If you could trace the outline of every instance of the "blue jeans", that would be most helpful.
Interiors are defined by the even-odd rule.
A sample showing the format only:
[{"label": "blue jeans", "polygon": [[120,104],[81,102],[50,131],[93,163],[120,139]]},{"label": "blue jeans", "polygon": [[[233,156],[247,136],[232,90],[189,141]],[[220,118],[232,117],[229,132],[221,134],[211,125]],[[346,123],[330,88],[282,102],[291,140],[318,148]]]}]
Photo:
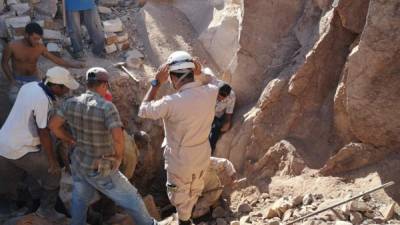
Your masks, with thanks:
[{"label": "blue jeans", "polygon": [[137,190],[119,170],[107,176],[102,176],[96,171],[89,172],[85,170],[81,170],[77,167],[76,162],[72,162],[72,166],[71,168],[73,181],[72,204],[71,214],[72,216],[72,225],[86,225],[86,218],[88,206],[90,201],[93,197],[96,190],[98,190],[111,199],[118,205],[125,209],[132,218],[136,225],[155,225],[157,223],[149,214],[140,195]]},{"label": "blue jeans", "polygon": [[68,32],[71,39],[72,48],[75,53],[83,51],[83,42],[81,34],[81,19],[83,19],[84,24],[88,31],[88,33],[92,41],[93,45],[93,53],[97,55],[101,54],[103,52],[105,44],[104,38],[104,34],[99,15],[96,7],[88,10],[76,11],[66,11],[67,19]]}]

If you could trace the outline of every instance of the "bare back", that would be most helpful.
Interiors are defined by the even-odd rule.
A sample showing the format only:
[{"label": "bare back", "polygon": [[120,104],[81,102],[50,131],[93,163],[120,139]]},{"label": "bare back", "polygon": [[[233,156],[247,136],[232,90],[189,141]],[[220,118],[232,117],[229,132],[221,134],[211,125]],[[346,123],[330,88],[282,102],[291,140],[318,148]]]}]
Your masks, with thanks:
[{"label": "bare back", "polygon": [[13,75],[33,76],[37,76],[38,72],[37,63],[39,58],[43,53],[45,49],[45,46],[41,44],[36,46],[29,46],[26,42],[22,40],[17,40],[19,41],[14,41],[9,44],[10,49],[11,53],[11,56]]}]

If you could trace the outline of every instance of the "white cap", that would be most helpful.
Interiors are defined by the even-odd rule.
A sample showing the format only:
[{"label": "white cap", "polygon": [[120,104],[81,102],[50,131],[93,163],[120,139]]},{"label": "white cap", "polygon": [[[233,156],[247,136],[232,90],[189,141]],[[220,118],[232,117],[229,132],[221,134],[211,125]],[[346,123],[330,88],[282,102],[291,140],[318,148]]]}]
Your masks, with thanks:
[{"label": "white cap", "polygon": [[78,88],[79,87],[79,83],[73,78],[67,69],[57,66],[56,66],[47,70],[46,77],[46,83],[49,82],[55,84],[59,84],[63,85],[72,90],[74,90]]}]

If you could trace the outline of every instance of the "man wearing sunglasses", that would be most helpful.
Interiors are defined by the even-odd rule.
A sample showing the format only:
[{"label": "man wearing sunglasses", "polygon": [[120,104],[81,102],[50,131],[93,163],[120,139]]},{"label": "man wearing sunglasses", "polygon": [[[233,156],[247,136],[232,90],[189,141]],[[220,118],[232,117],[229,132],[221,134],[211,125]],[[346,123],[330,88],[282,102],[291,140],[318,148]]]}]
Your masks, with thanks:
[{"label": "man wearing sunglasses", "polygon": [[36,213],[40,216],[52,220],[56,220],[65,216],[56,212],[54,208],[58,194],[60,178],[60,168],[53,150],[52,141],[48,127],[48,115],[57,96],[62,96],[67,93],[71,89],[78,89],[79,83],[70,75],[69,71],[61,67],[53,67],[47,71],[45,80],[42,82],[31,82],[26,84],[21,87],[11,111],[6,121],[0,131],[0,195],[3,189],[17,184],[25,174],[34,178],[41,186],[43,190],[40,199],[40,206]]},{"label": "man wearing sunglasses", "polygon": [[[167,188],[168,196],[171,202],[177,209],[180,225],[191,224],[190,220],[193,207],[201,194],[204,187],[204,175],[210,163],[211,150],[208,138],[215,111],[215,104],[218,92],[218,88],[213,85],[203,85],[199,82],[195,81],[194,76],[200,74],[201,70],[201,65],[192,59],[191,55],[183,51],[178,51],[171,54],[168,58],[167,62],[161,66],[155,77],[151,82],[151,86],[142,103],[139,110],[139,116],[143,118],[156,119],[162,119],[164,124],[165,138],[165,146],[164,150],[165,164],[165,168],[167,171]],[[172,85],[177,92],[174,94],[163,96],[160,100],[156,100],[157,93],[162,84],[166,82],[169,77]]]}]

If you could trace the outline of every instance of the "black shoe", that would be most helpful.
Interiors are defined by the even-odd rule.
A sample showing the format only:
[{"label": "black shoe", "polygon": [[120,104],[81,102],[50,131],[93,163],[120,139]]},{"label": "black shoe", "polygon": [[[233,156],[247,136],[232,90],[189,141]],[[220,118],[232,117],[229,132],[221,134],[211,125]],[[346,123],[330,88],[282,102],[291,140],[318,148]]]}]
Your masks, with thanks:
[{"label": "black shoe", "polygon": [[186,220],[186,221],[179,220],[179,225],[191,225],[192,224],[190,220]]}]

